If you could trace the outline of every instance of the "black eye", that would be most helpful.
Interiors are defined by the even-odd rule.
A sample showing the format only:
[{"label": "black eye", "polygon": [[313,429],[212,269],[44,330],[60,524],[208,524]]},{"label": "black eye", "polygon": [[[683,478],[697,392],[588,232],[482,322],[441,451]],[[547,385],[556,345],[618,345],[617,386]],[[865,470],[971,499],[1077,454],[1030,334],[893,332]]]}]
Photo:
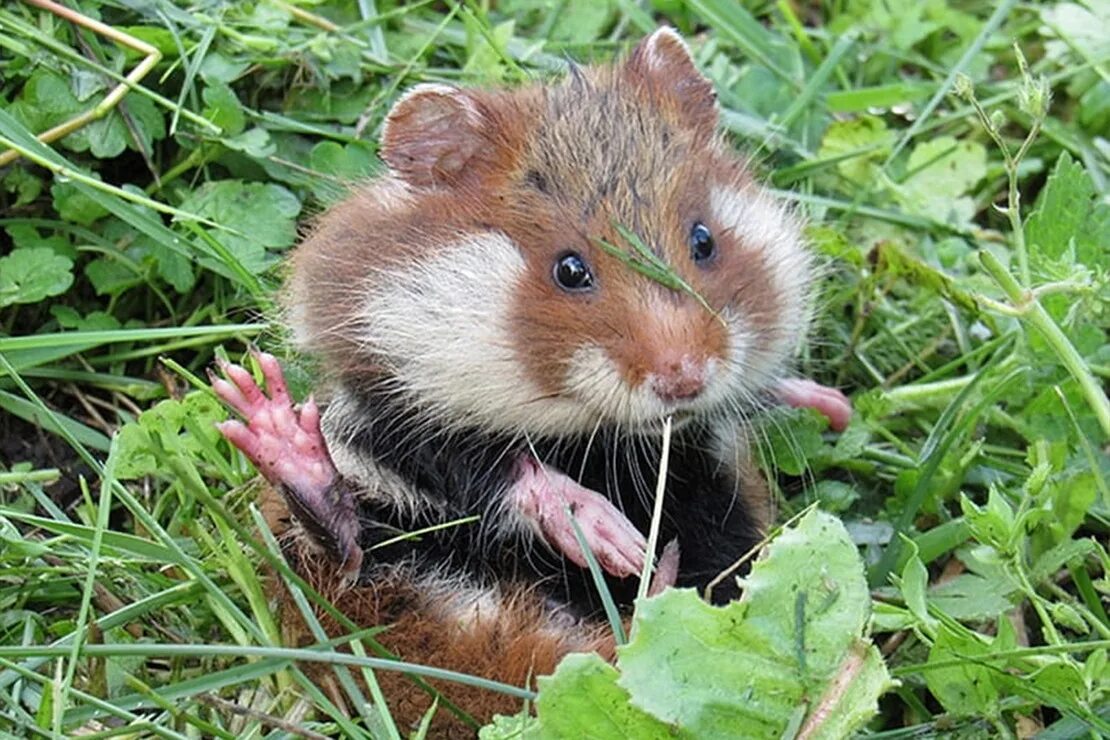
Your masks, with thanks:
[{"label": "black eye", "polygon": [[564,290],[573,292],[589,290],[593,285],[593,276],[586,262],[578,253],[568,252],[559,257],[556,261],[553,268],[553,276],[557,285]]},{"label": "black eye", "polygon": [[716,253],[716,247],[715,242],[709,229],[703,223],[697,222],[693,226],[689,238],[689,242],[691,250],[691,256],[696,263],[703,263],[713,258]]}]

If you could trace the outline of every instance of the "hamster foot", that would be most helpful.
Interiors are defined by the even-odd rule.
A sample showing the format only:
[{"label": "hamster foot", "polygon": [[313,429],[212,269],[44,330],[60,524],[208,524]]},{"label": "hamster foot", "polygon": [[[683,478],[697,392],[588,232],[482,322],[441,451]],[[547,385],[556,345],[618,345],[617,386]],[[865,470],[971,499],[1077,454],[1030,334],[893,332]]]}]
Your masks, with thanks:
[{"label": "hamster foot", "polygon": [[852,403],[840,390],[819,384],[811,380],[799,378],[789,378],[780,381],[774,389],[775,395],[783,402],[796,408],[812,408],[828,418],[832,429],[839,432],[844,430],[849,424],[852,414]]},{"label": "hamster foot", "polygon": [[599,493],[583,487],[561,472],[529,458],[522,458],[518,464],[518,477],[509,493],[525,518],[535,525],[549,545],[580,567],[589,567],[566,510],[566,506],[602,569],[612,575],[623,578],[637,574],[643,569],[646,539],[611,502]]},{"label": "hamster foot", "polygon": [[342,564],[348,572],[357,574],[361,565],[362,551],[358,544],[358,518],[351,492],[339,477],[328,453],[320,427],[320,411],[311,397],[298,408],[292,404],[281,368],[276,358],[268,353],[256,353],[255,357],[261,370],[269,396],[258,386],[249,372],[240,366],[224,362],[218,363],[224,379],[211,375],[213,392],[242,417],[244,421],[230,420],[217,425],[222,434],[248,457],[263,476],[283,493],[293,514],[327,551]]}]

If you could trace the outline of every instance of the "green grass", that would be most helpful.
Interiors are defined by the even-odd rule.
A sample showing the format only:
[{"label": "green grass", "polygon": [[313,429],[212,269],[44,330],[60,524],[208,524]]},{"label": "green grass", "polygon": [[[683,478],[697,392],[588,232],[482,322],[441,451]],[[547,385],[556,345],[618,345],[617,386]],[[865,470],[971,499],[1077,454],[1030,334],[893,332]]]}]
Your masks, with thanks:
[{"label": "green grass", "polygon": [[[252,472],[211,427],[224,413],[200,379],[218,351],[239,358],[250,341],[281,351],[282,329],[270,322],[282,254],[295,243],[298,222],[338,199],[348,184],[378,171],[376,137],[390,104],[413,83],[511,84],[557,74],[566,59],[611,58],[660,23],[678,26],[719,91],[723,126],[775,187],[809,216],[811,240],[827,266],[813,338],[799,360],[801,373],[851,392],[858,414],[846,433],[832,436],[810,412],[782,412],[759,430],[783,522],[814,502],[843,518],[867,565],[874,604],[870,630],[899,686],[887,693],[866,728],[882,737],[951,736],[1095,737],[1110,734],[1109,411],[1105,390],[1110,373],[1110,10],[1105,1],[1042,4],[847,0],[827,4],[709,0],[508,0],[497,3],[254,2],[202,5],[84,0],[78,9],[116,30],[107,37],[25,3],[0,7],[0,147],[21,155],[0,174],[0,730],[21,737],[60,737],[121,727],[158,737],[281,737],[293,726],[344,737],[403,736],[384,709],[374,676],[391,665],[374,642],[375,626],[350,624],[344,652],[309,620],[319,644],[294,651],[284,644],[261,575],[272,567],[291,585],[305,616],[321,598],[284,565],[273,541],[257,541]],[[342,712],[302,673],[306,650],[331,665],[354,714]],[[93,109],[87,123],[44,145],[34,136]],[[143,63],[118,105],[96,106]],[[294,391],[308,386],[292,368]]]}]

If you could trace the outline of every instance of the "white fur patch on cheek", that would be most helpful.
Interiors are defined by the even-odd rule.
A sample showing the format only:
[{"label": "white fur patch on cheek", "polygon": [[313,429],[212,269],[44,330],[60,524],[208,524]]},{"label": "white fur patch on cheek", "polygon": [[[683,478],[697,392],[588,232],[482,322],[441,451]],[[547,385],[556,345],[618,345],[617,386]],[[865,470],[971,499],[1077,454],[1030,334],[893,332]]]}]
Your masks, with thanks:
[{"label": "white fur patch on cheek", "polygon": [[636,388],[630,388],[616,364],[602,347],[591,345],[576,350],[568,364],[566,389],[585,406],[594,412],[594,416],[601,415],[607,419],[626,423],[637,422],[659,416],[666,408],[643,382]]},{"label": "white fur patch on cheek", "polygon": [[446,425],[470,423],[493,429],[531,428],[526,415],[532,402],[542,394],[525,373],[515,351],[510,321],[515,293],[526,267],[518,247],[499,231],[469,234],[454,242],[429,248],[436,256],[377,274],[361,314],[362,342],[387,365],[399,387],[444,413]]},{"label": "white fur patch on cheek", "polygon": [[711,190],[711,209],[716,220],[746,246],[764,252],[774,289],[782,298],[782,307],[777,318],[780,328],[774,342],[773,353],[784,355],[792,351],[804,333],[809,321],[810,306],[809,291],[812,278],[812,258],[801,234],[801,223],[784,205],[756,186],[741,188],[718,187]]}]

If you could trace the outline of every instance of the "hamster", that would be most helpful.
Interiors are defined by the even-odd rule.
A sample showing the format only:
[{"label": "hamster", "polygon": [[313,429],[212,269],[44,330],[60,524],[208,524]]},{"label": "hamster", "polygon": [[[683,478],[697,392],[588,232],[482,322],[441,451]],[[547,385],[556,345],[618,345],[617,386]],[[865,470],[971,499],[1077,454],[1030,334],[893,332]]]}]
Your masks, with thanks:
[{"label": "hamster", "polygon": [[[659,559],[654,589],[672,585],[703,588],[760,542],[769,520],[768,491],[751,464],[745,430],[751,417],[776,401],[817,408],[838,428],[846,424],[851,407],[840,392],[787,376],[789,360],[808,328],[813,265],[798,218],[769,195],[719,133],[715,93],[678,34],[664,27],[641,41],[626,59],[607,65],[572,69],[564,81],[496,91],[421,84],[400,99],[386,118],[379,152],[389,171],[326,212],[291,256],[285,301],[295,346],[319,360],[323,405],[292,406],[276,359],[259,354],[265,392],[244,369],[227,364],[212,387],[244,419],[220,425],[225,436],[248,455],[285,502],[291,516],[280,520],[298,567],[324,578],[346,573],[336,601],[363,624],[393,624],[380,639],[403,658],[520,684],[551,670],[566,651],[613,649],[576,528],[601,565],[617,605],[630,608],[645,558]],[[671,543],[665,552],[645,553],[665,417],[673,423],[660,543]],[[403,718],[416,718],[430,700],[401,679],[385,691]],[[514,709],[511,699],[470,696],[458,703],[481,716]],[[713,588],[714,602],[738,595],[734,577]],[[632,260],[665,265],[668,277],[646,275]]]}]

